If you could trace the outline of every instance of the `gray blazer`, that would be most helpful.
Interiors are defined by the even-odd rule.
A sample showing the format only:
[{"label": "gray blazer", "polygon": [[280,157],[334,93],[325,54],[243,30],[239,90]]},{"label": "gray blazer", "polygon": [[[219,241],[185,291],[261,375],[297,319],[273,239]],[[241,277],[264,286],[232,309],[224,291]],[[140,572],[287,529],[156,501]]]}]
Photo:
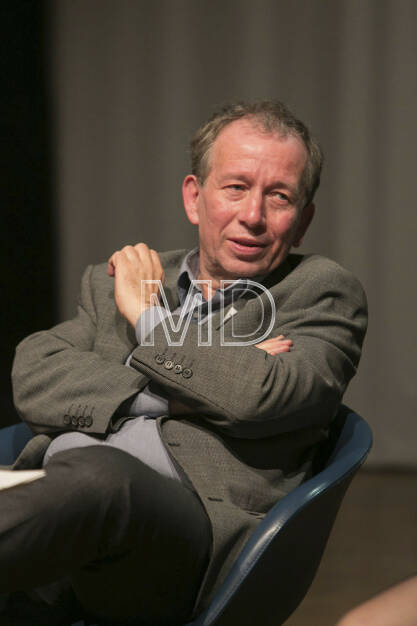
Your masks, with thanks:
[{"label": "gray blazer", "polygon": [[[309,476],[314,453],[339,405],[348,382],[355,373],[367,324],[366,298],[358,281],[347,271],[334,262],[318,255],[292,255],[264,280],[276,304],[276,320],[270,336],[284,335],[294,341],[291,352],[272,356],[253,346],[221,346],[221,326],[226,340],[233,341],[233,335],[247,335],[258,327],[258,336],[262,335],[269,322],[268,315],[263,319],[261,301],[268,310],[267,296],[256,297],[249,291],[232,304],[237,312],[223,323],[219,313],[211,318],[212,346],[198,346],[198,326],[190,324],[182,346],[169,347],[161,324],[156,328],[154,346],[137,346],[134,330],[118,311],[114,301],[113,280],[106,275],[106,264],[88,267],[83,277],[77,315],[74,319],[28,337],[18,346],[12,375],[15,405],[21,417],[37,435],[26,447],[15,464],[19,468],[35,467],[40,464],[47,445],[55,434],[73,430],[101,434],[112,428],[117,429],[123,420],[119,407],[149,383],[156,390],[186,406],[186,410],[158,418],[158,427],[164,444],[185,478],[191,482],[206,509],[213,527],[213,542],[211,559],[196,602],[196,612],[204,608],[224,578],[246,539],[273,504]],[[176,281],[185,250],[160,254],[166,277],[165,291],[172,311],[178,306]],[[131,368],[123,365],[132,350]],[[183,368],[165,367],[168,360]]]}]

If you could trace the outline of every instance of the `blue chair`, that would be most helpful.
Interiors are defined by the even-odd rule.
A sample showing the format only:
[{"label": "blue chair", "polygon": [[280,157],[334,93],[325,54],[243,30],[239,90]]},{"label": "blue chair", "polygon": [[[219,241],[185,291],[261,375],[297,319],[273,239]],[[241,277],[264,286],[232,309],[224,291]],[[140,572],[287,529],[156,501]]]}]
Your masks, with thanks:
[{"label": "blue chair", "polygon": [[[372,433],[365,420],[345,406],[341,407],[331,426],[329,437],[317,456],[314,469],[314,476],[283,498],[268,512],[238,556],[230,572],[206,610],[187,626],[252,626],[257,623],[266,626],[277,626],[284,623],[301,602],[313,581],[337,513],[345,493],[354,475],[365,460],[372,445]],[[8,453],[10,458],[21,450],[19,446],[30,437],[30,431],[22,424],[0,431],[0,463],[6,463],[4,454]],[[83,622],[78,622],[72,626],[90,626]]]},{"label": "blue chair", "polygon": [[11,465],[20,453],[26,444],[34,435],[27,425],[23,423],[19,423],[11,426],[6,427],[0,430],[0,465]]}]

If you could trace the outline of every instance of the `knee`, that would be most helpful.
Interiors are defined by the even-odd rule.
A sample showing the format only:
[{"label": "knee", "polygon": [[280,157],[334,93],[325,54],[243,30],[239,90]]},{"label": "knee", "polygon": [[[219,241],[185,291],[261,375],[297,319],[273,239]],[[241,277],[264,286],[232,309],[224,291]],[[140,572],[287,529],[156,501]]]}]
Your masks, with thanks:
[{"label": "knee", "polygon": [[88,492],[93,499],[95,494],[99,499],[104,493],[108,499],[113,494],[120,494],[120,489],[131,482],[136,470],[135,463],[140,463],[128,453],[112,447],[98,445],[79,448],[75,448],[56,453],[45,467],[46,473],[62,474],[63,484],[63,489],[74,483],[80,492]]}]

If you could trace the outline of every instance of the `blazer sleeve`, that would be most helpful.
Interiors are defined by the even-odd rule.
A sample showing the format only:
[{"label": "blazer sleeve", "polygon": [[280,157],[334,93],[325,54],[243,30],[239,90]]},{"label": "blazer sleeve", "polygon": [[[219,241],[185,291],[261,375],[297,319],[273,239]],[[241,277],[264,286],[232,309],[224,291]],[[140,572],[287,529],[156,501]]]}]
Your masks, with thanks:
[{"label": "blazer sleeve", "polygon": [[[323,268],[306,274],[303,280],[294,281],[284,295],[282,287],[275,289],[277,312],[276,322],[270,336],[284,335],[294,341],[294,347],[290,352],[272,356],[254,346],[222,346],[219,331],[213,331],[212,346],[198,346],[198,328],[191,324],[182,346],[169,346],[162,325],[155,328],[154,346],[138,346],[133,353],[131,366],[148,376],[160,386],[165,393],[191,408],[197,420],[233,436],[247,438],[268,436],[301,428],[316,426],[326,427],[336,412],[348,383],[356,371],[367,324],[367,307],[365,295],[359,282],[348,272],[333,262]],[[181,372],[174,365],[181,364]]]},{"label": "blazer sleeve", "polygon": [[145,375],[95,351],[97,332],[97,308],[95,300],[94,275],[97,267],[89,266],[83,275],[77,313],[74,319],[60,324],[47,331],[36,332],[22,341],[17,347],[12,372],[14,402],[19,415],[35,433],[76,430],[91,433],[105,433],[111,418],[123,402],[137,393],[149,382]]}]

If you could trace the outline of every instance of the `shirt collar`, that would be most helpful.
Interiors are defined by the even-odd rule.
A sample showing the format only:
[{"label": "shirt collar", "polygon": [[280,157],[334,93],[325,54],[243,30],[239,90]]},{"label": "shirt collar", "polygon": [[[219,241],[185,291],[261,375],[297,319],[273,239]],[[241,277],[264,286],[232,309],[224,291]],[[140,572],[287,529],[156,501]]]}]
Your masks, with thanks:
[{"label": "shirt collar", "polygon": [[[189,252],[184,258],[181,264],[177,284],[179,297],[181,305],[183,305],[190,287],[192,280],[197,280],[200,268],[200,252],[198,246]],[[234,281],[223,289],[217,289],[213,298],[213,305],[223,297],[226,301],[232,299],[232,295],[241,297],[247,291],[251,289],[247,278],[241,278]],[[261,282],[264,277],[258,276],[250,280],[253,282]],[[202,291],[198,285],[194,285],[194,291]],[[204,297],[202,302],[205,302]]]}]

